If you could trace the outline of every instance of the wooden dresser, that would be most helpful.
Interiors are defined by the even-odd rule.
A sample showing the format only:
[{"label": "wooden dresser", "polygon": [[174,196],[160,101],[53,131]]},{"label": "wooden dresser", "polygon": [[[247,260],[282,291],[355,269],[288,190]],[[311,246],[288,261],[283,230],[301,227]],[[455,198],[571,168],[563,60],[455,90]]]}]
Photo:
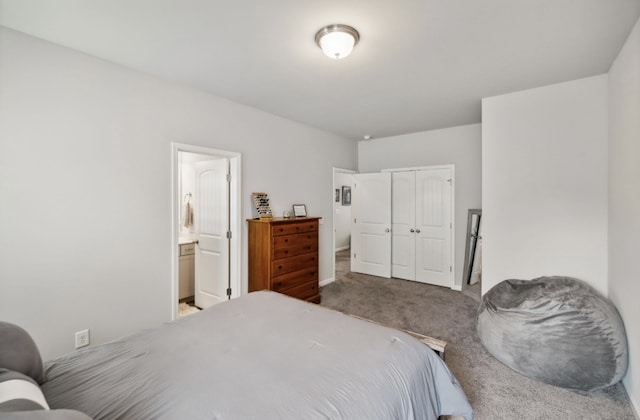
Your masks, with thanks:
[{"label": "wooden dresser", "polygon": [[320,303],[318,252],[318,235],[319,217],[297,217],[295,218],[249,219],[248,241],[249,245],[249,281],[248,288],[249,292],[268,289],[311,302]]}]

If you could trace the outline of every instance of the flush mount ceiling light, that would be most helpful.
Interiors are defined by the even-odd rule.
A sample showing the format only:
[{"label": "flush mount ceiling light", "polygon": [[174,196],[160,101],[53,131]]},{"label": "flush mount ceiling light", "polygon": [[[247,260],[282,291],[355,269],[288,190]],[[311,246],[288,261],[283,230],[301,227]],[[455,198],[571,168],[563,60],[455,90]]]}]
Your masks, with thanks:
[{"label": "flush mount ceiling light", "polygon": [[333,24],[322,28],[315,34],[315,43],[321,48],[325,55],[333,59],[341,59],[348,56],[359,40],[359,34],[357,30],[351,26],[340,24]]}]

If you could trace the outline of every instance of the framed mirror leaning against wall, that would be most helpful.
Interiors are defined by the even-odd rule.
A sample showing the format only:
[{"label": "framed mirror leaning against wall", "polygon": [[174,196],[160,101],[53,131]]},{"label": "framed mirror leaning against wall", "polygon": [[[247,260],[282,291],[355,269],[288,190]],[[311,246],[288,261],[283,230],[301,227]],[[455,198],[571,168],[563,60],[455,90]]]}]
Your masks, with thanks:
[{"label": "framed mirror leaning against wall", "polygon": [[463,284],[468,285],[478,283],[481,279],[481,219],[482,209],[469,209],[468,214],[466,240],[465,251]]}]

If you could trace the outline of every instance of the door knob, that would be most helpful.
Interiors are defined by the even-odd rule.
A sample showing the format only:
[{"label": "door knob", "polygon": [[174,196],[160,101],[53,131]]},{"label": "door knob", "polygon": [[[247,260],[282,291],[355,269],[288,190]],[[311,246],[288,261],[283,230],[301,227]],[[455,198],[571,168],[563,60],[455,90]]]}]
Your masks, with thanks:
[{"label": "door knob", "polygon": [[412,227],[410,230],[411,233],[414,233],[415,231]]},{"label": "door knob", "polygon": [[420,233],[421,232],[420,229],[416,229],[416,233]]},{"label": "door knob", "polygon": [[198,243],[199,245],[199,240],[196,240],[192,242],[197,245]]},{"label": "door knob", "polygon": [[390,231],[389,227],[388,229],[387,227],[385,230],[386,233],[389,233]]}]

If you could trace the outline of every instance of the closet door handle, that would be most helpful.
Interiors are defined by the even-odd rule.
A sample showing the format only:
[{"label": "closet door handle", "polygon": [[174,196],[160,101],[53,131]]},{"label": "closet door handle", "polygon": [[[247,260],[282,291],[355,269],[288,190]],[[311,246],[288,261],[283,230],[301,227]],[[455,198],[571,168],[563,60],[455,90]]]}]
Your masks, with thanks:
[{"label": "closet door handle", "polygon": [[420,229],[416,229],[416,233],[420,233],[421,232]]},{"label": "closet door handle", "polygon": [[412,227],[410,230],[411,233],[414,233],[415,231]]},{"label": "closet door handle", "polygon": [[389,227],[388,229],[387,227],[385,230],[385,233],[389,233],[390,231]]}]

